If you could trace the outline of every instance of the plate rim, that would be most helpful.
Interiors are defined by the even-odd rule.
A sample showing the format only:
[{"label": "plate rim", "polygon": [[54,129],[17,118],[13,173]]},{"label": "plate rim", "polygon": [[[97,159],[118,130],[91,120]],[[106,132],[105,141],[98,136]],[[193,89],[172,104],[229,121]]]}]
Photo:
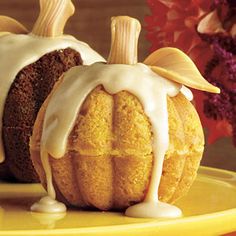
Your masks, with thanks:
[{"label": "plate rim", "polygon": [[[49,236],[54,235],[74,235],[86,234],[90,235],[90,233],[112,233],[121,231],[125,230],[128,232],[134,229],[142,229],[165,226],[166,225],[170,225],[170,223],[178,224],[179,223],[183,224],[192,222],[198,220],[198,222],[211,221],[215,219],[220,219],[223,217],[232,218],[234,222],[236,219],[236,207],[230,209],[219,211],[212,213],[203,214],[194,216],[190,216],[167,220],[169,221],[154,219],[150,218],[150,221],[144,222],[135,223],[121,224],[102,226],[94,226],[90,227],[88,226],[76,228],[56,229],[44,229],[26,230],[28,229],[20,230],[0,230],[0,236],[4,236],[17,235],[21,236],[35,235],[35,236],[44,234]],[[229,176],[230,175],[235,178],[235,184],[232,180],[236,188],[236,172],[228,170],[216,168],[214,167],[200,166],[198,172],[203,175],[211,175],[204,172],[215,173],[221,173],[225,174]],[[0,185],[4,184],[14,184],[19,185],[19,183],[12,183],[0,182]],[[225,179],[228,183],[229,180]],[[219,178],[223,180],[224,178]],[[236,225],[235,228],[236,231]]]}]

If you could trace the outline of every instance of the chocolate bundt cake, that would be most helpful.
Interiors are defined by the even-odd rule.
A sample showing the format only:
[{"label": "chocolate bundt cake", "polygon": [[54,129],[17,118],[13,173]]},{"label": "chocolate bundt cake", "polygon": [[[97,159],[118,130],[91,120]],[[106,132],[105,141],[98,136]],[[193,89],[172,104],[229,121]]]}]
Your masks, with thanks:
[{"label": "chocolate bundt cake", "polygon": [[30,144],[31,158],[42,183],[49,194],[31,207],[33,211],[64,211],[65,207],[58,200],[69,206],[76,206],[82,208],[90,207],[102,210],[122,210],[127,208],[126,215],[134,217],[177,217],[181,215],[181,210],[171,204],[187,193],[196,176],[204,148],[204,137],[202,127],[197,113],[190,101],[192,93],[184,85],[205,91],[219,93],[219,89],[205,80],[189,57],[179,50],[174,48],[162,48],[152,54],[142,63],[138,63],[137,57],[138,37],[141,27],[137,20],[126,16],[112,17],[112,42],[110,54],[107,63],[97,63],[87,66],[74,67],[64,74],[43,104],[37,116]]},{"label": "chocolate bundt cake", "polygon": [[5,154],[7,157],[7,162],[10,169],[16,178],[21,181],[34,182],[39,180],[30,160],[29,145],[29,139],[32,134],[33,126],[38,112],[42,104],[52,89],[55,83],[63,73],[70,69],[72,66],[82,65],[82,60],[79,53],[72,49],[68,48],[63,50],[54,51],[45,55],[36,62],[27,66],[18,73],[13,83],[12,84],[5,102],[5,106],[3,116],[3,138]]},{"label": "chocolate bundt cake", "polygon": [[[63,73],[75,66],[86,64],[88,65],[97,61],[105,60],[95,52],[86,44],[77,40],[71,36],[62,35],[63,28],[67,19],[74,13],[74,7],[70,0],[66,1],[62,0],[49,1],[45,0],[40,0],[41,12],[31,34],[16,34],[8,33],[0,34],[0,71],[4,81],[0,81],[0,85],[3,89],[0,103],[1,107],[2,127],[2,146],[0,159],[3,159],[5,153],[5,163],[0,168],[3,178],[9,177],[12,174],[18,181],[29,182],[38,182],[39,180],[31,161],[29,149],[29,141],[37,114],[42,104],[52,89],[55,83]],[[14,27],[19,29],[19,22]],[[7,167],[11,171],[7,175]],[[0,18],[0,26],[2,18]],[[11,22],[11,26],[15,24]]]}]

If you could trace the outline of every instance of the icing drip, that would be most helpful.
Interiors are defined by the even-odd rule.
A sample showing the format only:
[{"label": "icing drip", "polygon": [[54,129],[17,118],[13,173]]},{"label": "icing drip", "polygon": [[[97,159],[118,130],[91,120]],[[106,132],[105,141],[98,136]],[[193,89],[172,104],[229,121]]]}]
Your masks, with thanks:
[{"label": "icing drip", "polygon": [[[89,67],[83,66],[75,67],[69,70],[64,76],[62,83],[54,92],[50,100],[45,114],[41,142],[41,151],[46,152],[53,157],[58,159],[64,156],[66,152],[67,142],[69,135],[72,130],[81,106],[88,95],[96,86],[103,85],[106,91],[111,94],[115,94],[123,90],[128,91],[136,96],[143,105],[145,113],[149,118],[152,125],[153,137],[153,168],[148,192],[144,201],[127,209],[126,213],[128,216],[143,217],[177,217],[181,215],[181,210],[169,204],[159,202],[158,197],[158,189],[162,173],[162,168],[165,154],[168,148],[169,143],[168,126],[167,96],[174,97],[180,92],[182,85],[176,83],[165,79],[155,73],[147,66],[141,63],[133,65],[116,64],[110,65],[100,63],[96,63]],[[51,169],[44,165],[44,169],[48,180],[47,186],[52,186]],[[46,154],[41,156],[43,162],[45,162],[44,158],[48,158]]]},{"label": "icing drip", "polygon": [[66,207],[63,203],[56,201],[56,195],[55,190],[53,186],[52,175],[51,167],[49,161],[48,153],[43,149],[41,149],[41,154],[40,152],[41,157],[42,165],[45,171],[46,175],[47,191],[48,195],[44,197],[41,198],[38,202],[34,203],[31,207],[31,211],[46,213],[57,213],[64,212],[66,211]]},{"label": "icing drip", "polygon": [[[31,34],[25,35],[6,34],[0,37],[0,79],[0,86],[1,90],[0,97],[0,120],[2,120],[4,109],[5,101],[9,90],[18,72],[28,65],[35,62],[39,59],[44,55],[55,50],[65,49],[69,47],[79,52],[84,64],[87,65],[91,64],[97,61],[103,61],[105,60],[94,51],[86,44],[82,42],[76,40],[74,37],[65,35],[53,38],[38,37]],[[2,136],[1,134],[0,139],[0,162],[4,161],[4,154]],[[2,122],[0,122],[0,133],[2,130]]]},{"label": "icing drip", "polygon": [[64,204],[60,202],[57,201],[49,196],[44,196],[46,197],[42,197],[38,202],[34,203],[31,207],[31,211],[45,213],[61,213],[66,211],[66,208]]},{"label": "icing drip", "polygon": [[183,95],[190,101],[194,100],[193,99],[193,95],[192,91],[188,88],[184,86],[182,86],[181,90],[180,90]]}]

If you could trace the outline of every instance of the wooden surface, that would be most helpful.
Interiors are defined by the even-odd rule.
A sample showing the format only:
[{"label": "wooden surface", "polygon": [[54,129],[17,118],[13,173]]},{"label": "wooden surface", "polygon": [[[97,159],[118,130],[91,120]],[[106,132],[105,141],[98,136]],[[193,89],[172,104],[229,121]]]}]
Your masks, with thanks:
[{"label": "wooden surface", "polygon": [[[76,8],[76,13],[69,21],[66,28],[66,33],[72,34],[80,40],[87,42],[92,47],[105,57],[106,57],[110,48],[110,17],[118,15],[129,15],[138,18],[142,23],[144,17],[149,12],[144,0],[74,0]],[[202,164],[236,171],[236,150],[232,145],[230,139],[222,139],[213,145],[206,147]],[[15,18],[25,25],[30,31],[34,22],[38,15],[38,8],[39,10],[38,0],[0,0],[0,15],[7,15]],[[148,54],[148,49],[149,45],[145,38],[145,31],[143,30],[140,37],[139,46],[139,57],[142,61]]]}]

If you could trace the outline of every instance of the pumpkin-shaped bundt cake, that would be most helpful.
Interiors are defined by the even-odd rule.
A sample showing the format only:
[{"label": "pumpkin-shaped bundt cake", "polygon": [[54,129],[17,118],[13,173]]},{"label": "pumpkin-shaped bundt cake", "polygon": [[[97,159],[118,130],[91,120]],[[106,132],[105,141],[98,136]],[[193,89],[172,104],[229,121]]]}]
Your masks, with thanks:
[{"label": "pumpkin-shaped bundt cake", "polygon": [[[93,207],[103,210],[128,208],[125,213],[130,216],[147,217],[172,217],[181,215],[181,210],[167,203],[172,203],[187,192],[195,178],[204,147],[204,137],[200,121],[196,111],[191,103],[191,91],[183,85],[211,92],[219,93],[219,89],[208,83],[201,75],[193,63],[184,53],[174,48],[163,48],[153,53],[142,63],[137,63],[137,44],[140,27],[139,21],[129,17],[122,16],[112,18],[112,43],[110,55],[107,63],[95,63],[89,66],[82,66],[74,67],[64,74],[42,106],[38,114],[31,139],[31,158],[42,183],[48,192],[48,196],[32,206],[32,210],[39,211],[60,211],[66,209],[54,199],[56,199],[70,205],[81,207]],[[49,203],[50,208],[43,207]]]},{"label": "pumpkin-shaped bundt cake", "polygon": [[0,31],[5,31],[0,34],[0,71],[1,76],[0,85],[1,89],[0,110],[0,116],[2,120],[0,127],[2,133],[0,141],[0,161],[6,158],[5,163],[0,166],[2,177],[8,177],[6,171],[9,167],[11,173],[20,181],[31,182],[38,181],[38,177],[32,165],[29,149],[29,139],[32,133],[32,129],[38,112],[42,104],[61,75],[72,67],[79,65],[88,65],[97,61],[105,60],[95,52],[86,44],[77,40],[73,37],[68,35],[63,35],[63,29],[67,20],[74,13],[74,7],[71,0],[40,0],[40,5],[41,11],[37,20],[31,33],[28,33],[26,29],[19,23],[13,19],[4,16],[0,16]]}]

